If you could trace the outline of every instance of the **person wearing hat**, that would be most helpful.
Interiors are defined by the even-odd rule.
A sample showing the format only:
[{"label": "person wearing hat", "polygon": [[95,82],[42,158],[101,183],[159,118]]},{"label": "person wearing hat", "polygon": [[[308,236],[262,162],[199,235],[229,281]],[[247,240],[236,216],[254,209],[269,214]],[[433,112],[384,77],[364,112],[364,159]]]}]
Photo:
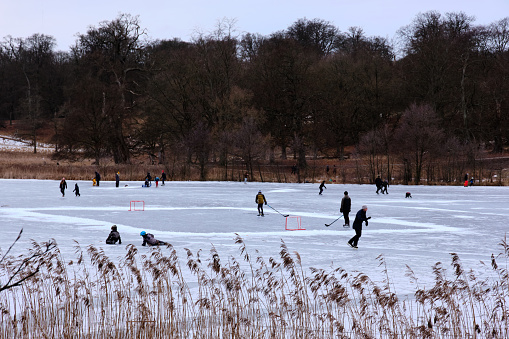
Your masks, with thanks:
[{"label": "person wearing hat", "polygon": [[119,183],[120,179],[119,177],[119,173],[118,171],[115,175],[116,188],[117,187],[119,187]]},{"label": "person wearing hat", "polygon": [[350,226],[349,221],[349,214],[351,210],[351,199],[348,194],[348,191],[344,191],[344,196],[341,201],[340,211],[343,215],[344,217],[344,227],[348,227]]},{"label": "person wearing hat", "polygon": [[348,241],[348,245],[352,247],[353,248],[357,248],[358,241],[361,236],[362,232],[362,224],[364,221],[367,227],[368,225],[368,220],[372,217],[366,217],[366,212],[368,208],[366,205],[363,205],[361,209],[357,212],[353,225],[353,229],[354,229],[356,233],[354,237],[353,237]]},{"label": "person wearing hat", "polygon": [[257,210],[258,208],[258,216],[264,216],[263,208],[263,204],[267,205],[267,202],[265,197],[260,190],[256,196],[255,199],[255,201],[258,205]]},{"label": "person wearing hat", "polygon": [[111,231],[107,239],[106,240],[106,244],[116,244],[117,240],[120,245],[121,243],[121,238],[116,225],[112,225],[114,226],[111,226]]},{"label": "person wearing hat", "polygon": [[167,243],[159,240],[155,239],[154,235],[150,233],[145,233],[147,232],[143,231],[139,235],[143,237],[143,241],[142,246],[146,246],[147,244],[150,246],[167,245]]},{"label": "person wearing hat", "polygon": [[67,189],[67,184],[64,177],[63,179],[62,177],[62,179],[59,186],[60,188],[60,190],[63,198],[65,195],[65,189]]}]

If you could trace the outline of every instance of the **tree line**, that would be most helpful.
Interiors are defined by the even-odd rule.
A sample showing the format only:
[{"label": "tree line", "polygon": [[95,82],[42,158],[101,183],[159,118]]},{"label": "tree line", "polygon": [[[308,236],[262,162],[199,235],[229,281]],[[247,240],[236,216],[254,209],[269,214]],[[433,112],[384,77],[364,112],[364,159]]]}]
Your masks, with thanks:
[{"label": "tree line", "polygon": [[127,164],[140,155],[149,155],[162,164],[174,161],[199,168],[201,179],[206,179],[208,165],[213,162],[227,169],[232,159],[241,159],[250,174],[259,160],[273,162],[293,156],[299,169],[306,169],[308,158],[322,156],[344,159],[349,146],[355,145],[357,153],[369,160],[369,177],[382,173],[390,178],[396,162],[402,165],[405,182],[420,182],[423,176],[451,180],[458,176],[459,162],[474,159],[480,151],[502,152],[509,142],[509,16],[485,26],[475,25],[475,19],[461,12],[442,14],[432,11],[417,15],[410,24],[400,29],[395,40],[366,36],[360,27],[351,27],[344,33],[329,22],[319,19],[300,19],[284,30],[265,36],[251,33],[237,34],[233,21],[224,20],[218,23],[213,32],[196,36],[189,43],[176,39],[150,41],[137,16],[122,14],[79,35],[69,52],[55,52],[55,38],[37,33],[27,38],[5,37],[0,45],[0,120],[19,122],[19,133],[33,141],[34,151],[41,126],[50,124],[54,130],[55,156],[72,158],[91,157],[98,164],[108,156],[118,164]]}]

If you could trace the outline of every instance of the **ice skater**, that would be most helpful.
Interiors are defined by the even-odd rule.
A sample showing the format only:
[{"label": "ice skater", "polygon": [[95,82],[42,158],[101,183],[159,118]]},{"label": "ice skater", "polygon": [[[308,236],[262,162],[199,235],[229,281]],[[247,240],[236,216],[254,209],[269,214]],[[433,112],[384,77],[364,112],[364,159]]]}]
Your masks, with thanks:
[{"label": "ice skater", "polygon": [[322,181],[322,182],[319,187],[319,195],[323,195],[322,194],[324,187],[326,190],[325,181]]},{"label": "ice skater", "polygon": [[167,180],[166,173],[163,171],[165,170],[162,170],[161,179],[161,185],[164,186],[165,184],[166,178]]},{"label": "ice skater", "polygon": [[96,170],[95,175],[96,186],[100,186],[101,175],[100,177],[100,175]]},{"label": "ice skater", "polygon": [[353,229],[355,230],[355,236],[351,238],[348,242],[348,245],[352,247],[357,249],[358,247],[357,248],[358,241],[361,236],[362,232],[362,224],[364,221],[367,227],[368,225],[368,220],[372,217],[366,217],[366,212],[368,208],[366,205],[363,205],[361,209],[357,212],[353,225]]},{"label": "ice skater", "polygon": [[143,241],[142,246],[146,246],[147,244],[150,246],[169,245],[166,242],[155,239],[154,235],[150,233],[145,233],[147,232],[143,231],[139,235],[143,237]]},{"label": "ice skater", "polygon": [[255,198],[255,202],[259,205],[257,206],[258,212],[258,216],[264,216],[263,205],[263,204],[267,205],[267,202],[265,197],[260,190],[256,196]]},{"label": "ice skater", "polygon": [[351,199],[348,194],[348,191],[345,191],[341,203],[340,211],[343,215],[344,219],[344,227],[348,227],[350,226],[349,221],[349,214],[351,210]]},{"label": "ice skater", "polygon": [[67,184],[64,177],[63,179],[62,177],[62,179],[59,186],[60,187],[60,191],[62,195],[63,198],[65,195],[65,189],[67,189]]},{"label": "ice skater", "polygon": [[[382,190],[382,181],[379,175],[375,180],[376,189],[377,187],[376,193],[379,194],[379,191]],[[383,191],[382,192],[383,194]]]},{"label": "ice skater", "polygon": [[388,189],[389,183],[388,185],[388,181],[386,178],[382,183],[382,189],[381,191],[383,195],[384,193],[388,194],[387,187]]},{"label": "ice skater", "polygon": [[76,182],[73,192],[75,192],[75,196],[77,197],[80,196],[79,187],[77,183]]},{"label": "ice skater", "polygon": [[114,225],[112,226],[111,227],[111,231],[107,239],[106,240],[106,244],[116,244],[117,240],[119,244],[122,244],[120,235],[117,229],[117,227],[118,226]]}]

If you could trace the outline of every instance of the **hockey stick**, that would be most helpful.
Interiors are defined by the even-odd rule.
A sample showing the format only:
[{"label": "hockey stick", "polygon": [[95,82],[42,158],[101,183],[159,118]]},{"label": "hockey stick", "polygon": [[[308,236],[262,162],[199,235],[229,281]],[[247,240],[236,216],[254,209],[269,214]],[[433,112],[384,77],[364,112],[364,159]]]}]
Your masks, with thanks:
[{"label": "hockey stick", "polygon": [[328,227],[334,223],[342,217],[344,216],[342,215],[340,216],[339,217],[329,224],[325,224],[326,227]]},{"label": "hockey stick", "polygon": [[281,213],[277,210],[271,206],[267,204],[268,208],[269,207],[284,217],[288,217],[290,215],[286,214],[283,214]]}]

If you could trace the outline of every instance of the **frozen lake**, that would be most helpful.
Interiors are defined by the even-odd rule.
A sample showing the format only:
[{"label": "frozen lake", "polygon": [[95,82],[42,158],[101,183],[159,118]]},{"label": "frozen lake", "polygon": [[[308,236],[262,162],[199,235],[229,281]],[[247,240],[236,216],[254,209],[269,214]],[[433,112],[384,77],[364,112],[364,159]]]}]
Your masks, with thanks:
[{"label": "frozen lake", "polygon": [[[145,188],[138,182],[122,182],[118,189],[113,182],[101,182],[101,187],[93,187],[91,182],[69,181],[65,197],[59,193],[59,181],[25,180],[0,180],[0,222],[2,226],[1,249],[5,252],[23,227],[24,234],[13,250],[13,254],[26,253],[32,239],[40,243],[54,237],[65,260],[75,260],[74,246],[76,241],[84,248],[91,244],[101,247],[111,259],[124,257],[126,244],[136,244],[141,253],[150,251],[149,247],[141,247],[140,231],[144,230],[173,245],[182,261],[186,260],[186,248],[195,253],[201,250],[206,258],[213,245],[224,261],[230,256],[241,257],[234,240],[236,232],[243,238],[251,255],[279,258],[281,241],[285,242],[291,252],[295,251],[300,254],[304,268],[314,267],[328,269],[339,266],[350,272],[364,272],[374,281],[383,280],[382,269],[376,259],[381,253],[385,257],[390,277],[398,294],[412,294],[416,289],[405,275],[407,264],[416,273],[420,286],[431,286],[433,282],[432,265],[439,261],[449,268],[452,253],[457,253],[466,269],[472,269],[482,276],[485,272],[481,260],[489,265],[491,255],[503,252],[499,244],[506,234],[509,223],[509,187],[415,186],[390,186],[388,195],[376,195],[374,185],[352,185],[328,184],[322,196],[318,195],[318,184],[243,183],[235,182],[167,182],[165,186]],[[359,242],[359,249],[351,249],[346,242],[355,234],[352,229],[342,227],[343,219],[328,227],[324,226],[339,217],[340,202],[346,189],[352,199],[351,225],[357,211],[365,204],[368,208],[367,215],[372,217]],[[306,230],[285,231],[285,217],[265,205],[265,217],[258,217],[254,199],[259,189],[264,193],[269,204],[283,214],[301,217],[302,225]],[[113,224],[117,225],[123,241],[122,245],[106,245],[105,240]],[[130,201],[145,202],[145,211],[129,211]],[[76,182],[80,185],[81,197],[75,197],[72,191]],[[405,199],[406,191],[412,192],[413,199]],[[189,280],[195,277],[189,273]]]}]

